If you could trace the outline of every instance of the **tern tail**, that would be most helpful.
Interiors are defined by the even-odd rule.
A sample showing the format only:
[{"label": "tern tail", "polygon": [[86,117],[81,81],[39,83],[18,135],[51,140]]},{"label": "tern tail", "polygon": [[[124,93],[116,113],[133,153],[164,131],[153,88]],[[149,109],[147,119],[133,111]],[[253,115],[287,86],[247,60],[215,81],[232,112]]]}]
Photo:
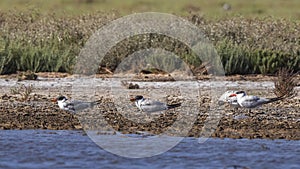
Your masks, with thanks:
[{"label": "tern tail", "polygon": [[169,109],[174,108],[181,106],[181,103],[176,103],[178,104],[173,104],[167,105],[168,110]]},{"label": "tern tail", "polygon": [[277,101],[284,99],[284,97],[277,97],[273,98],[268,98],[268,101],[265,103],[269,103]]},{"label": "tern tail", "polygon": [[91,106],[94,107],[96,105],[97,105],[101,103],[101,100],[99,100],[91,102]]}]

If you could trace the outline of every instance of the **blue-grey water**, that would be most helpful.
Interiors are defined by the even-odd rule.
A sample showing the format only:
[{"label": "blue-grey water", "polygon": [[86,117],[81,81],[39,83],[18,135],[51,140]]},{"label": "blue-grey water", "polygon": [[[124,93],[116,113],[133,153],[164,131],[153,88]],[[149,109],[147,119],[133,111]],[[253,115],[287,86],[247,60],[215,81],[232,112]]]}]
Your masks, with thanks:
[{"label": "blue-grey water", "polygon": [[[253,139],[255,140],[241,139],[208,139],[205,143],[199,144],[196,138],[185,138],[177,145],[165,153],[151,157],[134,159],[122,157],[112,154],[104,150],[96,144],[86,135],[81,131],[31,130],[0,130],[0,169],[19,168],[25,169],[38,168],[118,168],[130,169],[131,168],[210,168],[282,168],[286,169],[291,168],[300,169],[300,141]],[[120,137],[118,134],[114,137]]]}]

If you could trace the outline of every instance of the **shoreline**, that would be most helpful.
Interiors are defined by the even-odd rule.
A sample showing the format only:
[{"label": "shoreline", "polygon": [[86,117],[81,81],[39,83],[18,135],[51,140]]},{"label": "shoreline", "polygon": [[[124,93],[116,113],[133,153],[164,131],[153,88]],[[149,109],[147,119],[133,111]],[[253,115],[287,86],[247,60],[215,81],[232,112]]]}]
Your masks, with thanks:
[{"label": "shoreline", "polygon": [[[142,131],[148,132],[154,134],[162,134],[167,127],[172,124],[172,121],[179,114],[174,114],[170,112],[160,115],[155,121],[148,121],[148,123],[137,123],[122,117],[122,114],[113,111],[111,112],[104,112],[102,120],[99,116],[94,116],[83,113],[84,114],[79,113],[75,115],[59,109],[53,104],[38,105],[38,104],[27,105],[16,103],[15,111],[9,111],[10,107],[4,110],[3,102],[0,106],[1,112],[0,130],[12,130],[16,129],[20,130],[33,129],[66,130],[84,130],[89,129],[99,131],[105,130],[110,131],[112,126],[114,130],[124,134],[135,133]],[[281,114],[277,111],[270,113],[260,111],[266,109],[254,110],[251,114],[247,113],[244,113],[243,110],[237,111],[231,108],[225,108],[226,115],[222,115],[221,119],[216,127],[208,128],[203,127],[208,114],[199,114],[193,125],[187,135],[181,135],[181,131],[180,128],[174,128],[178,130],[174,136],[178,136],[199,137],[203,130],[215,130],[209,137],[224,138],[231,138],[240,139],[244,138],[251,139],[259,138],[264,139],[277,139],[300,140],[300,120],[298,112],[299,112],[299,108],[293,112],[289,112],[288,115]],[[109,127],[102,125],[108,123]],[[107,121],[105,123],[98,120]],[[4,115],[2,111],[6,111]],[[82,121],[84,120],[89,122]]]},{"label": "shoreline", "polygon": [[[119,95],[125,103],[121,105],[126,105],[130,108],[131,113],[119,108],[110,96],[111,87],[106,85],[112,83],[108,78],[97,78],[95,97],[102,102],[96,109],[98,113],[94,114],[89,112],[81,112],[75,115],[59,109],[57,105],[50,102],[50,99],[60,94],[64,94],[68,96],[72,95],[72,83],[74,79],[69,77],[53,78],[39,76],[43,78],[37,81],[32,81],[26,80],[19,82],[14,78],[0,78],[0,85],[2,90],[0,90],[0,129],[4,130],[11,129],[39,129],[62,130],[79,130],[88,129],[99,130],[112,129],[119,132],[126,133],[135,133],[138,131],[143,131],[155,134],[159,134],[163,133],[174,124],[174,121],[182,119],[189,116],[188,111],[193,101],[185,100],[187,105],[173,111],[168,111],[164,113],[153,116],[142,114],[135,109],[135,107],[128,102],[125,96]],[[202,131],[208,131],[212,133],[209,137],[228,138],[234,138],[238,139],[242,138],[255,139],[253,138],[274,139],[300,140],[300,101],[299,96],[294,98],[272,103],[253,110],[250,114],[247,109],[235,109],[229,106],[225,106],[217,125],[208,128],[202,127],[207,124],[207,118],[210,112],[210,93],[205,80],[199,80],[202,86],[198,102],[202,105],[193,124],[189,124],[190,128],[188,133],[182,133],[182,129],[191,121],[184,121],[173,129],[178,136],[199,137]],[[271,77],[265,77],[264,81],[257,76],[258,81],[252,80],[241,80],[235,81],[233,85],[228,83],[230,89],[246,88],[252,94],[257,94],[263,96],[272,96],[272,86]],[[132,94],[150,90],[157,91],[161,90],[168,94],[161,99],[172,102],[176,100],[180,93],[174,89],[169,89],[169,83],[148,81],[149,82],[137,82],[141,89],[122,89],[122,91]],[[10,94],[11,87],[19,83],[34,85],[33,91],[29,96],[28,101],[20,101],[20,94]],[[175,85],[184,86],[184,82],[174,82]],[[299,85],[296,90],[299,94],[300,89]],[[226,77],[227,80],[234,77]],[[101,116],[98,116],[100,111]],[[255,79],[252,75],[251,78]]]}]

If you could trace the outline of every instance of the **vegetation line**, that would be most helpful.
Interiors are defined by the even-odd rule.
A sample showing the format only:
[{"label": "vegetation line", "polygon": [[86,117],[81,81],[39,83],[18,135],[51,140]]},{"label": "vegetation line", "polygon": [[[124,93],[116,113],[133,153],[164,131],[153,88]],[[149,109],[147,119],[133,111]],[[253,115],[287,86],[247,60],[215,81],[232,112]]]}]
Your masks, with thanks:
[{"label": "vegetation line", "polygon": [[[37,10],[10,13],[6,12],[0,12],[1,19],[0,26],[0,74],[6,74],[30,70],[34,72],[65,72],[72,73],[76,58],[91,34],[109,22],[120,17],[118,13],[114,12],[106,13],[83,14],[78,16],[58,16],[54,14],[44,15]],[[296,72],[300,70],[300,23],[284,19],[264,18],[245,18],[241,17],[227,18],[223,18],[219,20],[209,21],[198,15],[192,14],[184,17],[201,29],[210,41],[214,44],[218,54],[221,58],[225,71],[227,75],[236,74],[273,74],[282,67],[288,67]],[[139,50],[146,48],[162,48],[174,53],[184,59],[195,70],[203,64],[189,49],[180,42],[174,39],[159,35],[152,34],[150,35],[140,35],[126,39],[111,50],[101,64],[101,66],[113,71],[123,58]],[[166,62],[170,59],[162,59]],[[172,65],[177,64],[175,61]]]}]

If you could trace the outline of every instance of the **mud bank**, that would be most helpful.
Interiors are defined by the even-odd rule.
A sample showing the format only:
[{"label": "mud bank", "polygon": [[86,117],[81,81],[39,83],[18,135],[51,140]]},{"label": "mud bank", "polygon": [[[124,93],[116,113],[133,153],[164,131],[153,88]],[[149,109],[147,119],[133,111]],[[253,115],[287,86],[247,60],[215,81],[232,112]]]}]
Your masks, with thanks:
[{"label": "mud bank", "polygon": [[[212,92],[226,85],[228,89],[244,89],[249,93],[268,97],[272,97],[273,82],[269,81],[261,81],[257,82],[253,81],[224,81],[213,83],[206,81],[182,82],[133,82],[140,86],[140,89],[129,90],[123,87],[121,81],[111,78],[100,78],[94,79],[88,78],[80,82],[76,88],[76,79],[70,78],[43,78],[38,81],[24,81],[18,82],[13,79],[4,80],[0,78],[0,84],[1,88],[0,95],[0,129],[50,129],[54,130],[69,129],[78,129],[108,131],[118,131],[124,133],[135,133],[141,131],[157,134],[166,134],[180,136],[188,136],[192,137],[207,136],[225,138],[256,138],[279,139],[300,140],[300,101],[299,96],[289,99],[265,105],[250,112],[246,109],[236,109],[227,105],[220,107],[214,107]],[[182,106],[178,108],[161,113],[150,114],[139,112],[133,103],[129,102],[129,96],[140,94],[163,101],[170,103],[182,102]],[[50,102],[50,99],[61,94],[71,96],[76,99],[81,98],[83,100],[99,100],[100,104],[93,109],[73,114],[59,109],[55,103]],[[11,94],[10,89],[19,84],[30,84],[34,85],[33,92],[29,95],[27,100],[21,100],[19,94]],[[93,80],[93,91],[85,91],[84,87],[91,83]],[[189,98],[192,93],[197,93],[194,91],[198,91],[197,95]],[[299,87],[295,89],[299,94]],[[197,87],[193,86],[196,82]],[[88,96],[92,93],[92,97]]]}]

